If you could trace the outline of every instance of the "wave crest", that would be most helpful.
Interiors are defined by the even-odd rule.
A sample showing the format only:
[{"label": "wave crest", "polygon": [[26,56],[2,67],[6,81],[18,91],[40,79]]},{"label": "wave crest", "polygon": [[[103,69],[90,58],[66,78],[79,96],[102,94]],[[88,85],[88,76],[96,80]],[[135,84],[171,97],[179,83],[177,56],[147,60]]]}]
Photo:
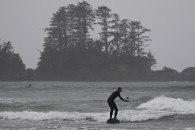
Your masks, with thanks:
[{"label": "wave crest", "polygon": [[195,101],[191,100],[193,101],[189,101],[179,98],[174,98],[163,96],[159,96],[161,97],[157,97],[147,102],[142,104],[137,107],[139,109],[143,109],[157,111],[161,111],[174,112],[178,114],[195,114]]},{"label": "wave crest", "polygon": [[[177,117],[176,115],[182,115],[178,117],[180,118],[182,117],[184,118],[188,117],[192,118],[191,117],[195,118],[195,101],[188,101],[178,98],[174,98],[162,96],[161,96],[150,100],[138,106],[136,109],[132,110],[120,110],[118,116],[119,120],[123,121],[124,122],[143,121],[152,120],[157,120],[166,117],[170,117],[174,116]],[[99,113],[90,113],[70,112],[62,112],[58,111],[42,112],[28,111],[14,112],[10,111],[6,111],[4,112],[0,112],[0,118],[3,119],[11,119],[32,120],[58,120],[79,121],[88,121],[105,122],[109,117],[109,112]]]}]

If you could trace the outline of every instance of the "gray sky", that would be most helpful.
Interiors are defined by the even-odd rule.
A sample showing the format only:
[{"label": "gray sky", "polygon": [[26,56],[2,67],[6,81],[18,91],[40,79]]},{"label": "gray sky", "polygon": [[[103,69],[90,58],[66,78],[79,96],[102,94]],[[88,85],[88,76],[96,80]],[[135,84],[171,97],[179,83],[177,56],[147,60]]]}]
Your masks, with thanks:
[{"label": "gray sky", "polygon": [[[118,13],[121,19],[126,18],[132,20],[140,20],[143,26],[152,30],[147,34],[151,37],[152,41],[148,42],[149,46],[148,49],[150,49],[157,59],[157,63],[154,67],[154,69],[161,69],[165,66],[173,68],[179,71],[181,71],[187,67],[195,66],[195,62],[194,58],[195,54],[195,0],[85,0],[92,5],[92,7],[97,9],[98,6],[105,5],[111,9],[113,13]],[[39,60],[40,54],[38,50],[42,50],[43,40],[46,34],[43,30],[44,28],[49,27],[50,19],[55,12],[61,7],[67,5],[71,3],[76,4],[79,0],[0,0],[0,39],[7,41],[11,41],[14,48],[14,51],[20,54],[24,63],[26,64],[26,68],[36,68],[37,64]]]}]

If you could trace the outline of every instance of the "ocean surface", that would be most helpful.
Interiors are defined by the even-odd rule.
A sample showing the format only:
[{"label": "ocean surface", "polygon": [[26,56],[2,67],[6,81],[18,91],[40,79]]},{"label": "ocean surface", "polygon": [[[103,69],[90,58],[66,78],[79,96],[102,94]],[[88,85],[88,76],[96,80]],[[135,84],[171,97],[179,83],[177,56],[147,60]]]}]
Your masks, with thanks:
[{"label": "ocean surface", "polygon": [[[7,130],[40,130],[54,129],[59,130],[130,130],[128,129],[137,130],[195,130],[195,82],[0,82],[0,129]],[[115,100],[119,110],[118,119],[122,122],[119,124],[107,124],[106,122],[109,117],[109,112],[110,110],[107,104],[107,99],[110,94],[119,87],[123,88],[121,95],[123,98],[129,97],[129,102],[124,102],[118,98]]]}]

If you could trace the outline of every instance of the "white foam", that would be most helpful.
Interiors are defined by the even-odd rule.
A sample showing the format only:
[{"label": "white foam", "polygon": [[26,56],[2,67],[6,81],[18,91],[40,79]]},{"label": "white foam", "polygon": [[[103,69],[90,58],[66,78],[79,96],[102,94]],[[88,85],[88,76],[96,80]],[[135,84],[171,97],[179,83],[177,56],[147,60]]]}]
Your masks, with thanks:
[{"label": "white foam", "polygon": [[[134,110],[119,110],[118,119],[122,121],[141,121],[152,120],[161,119],[159,118],[175,115],[191,115],[191,114],[195,115],[195,101],[188,101],[178,98],[173,98],[162,96],[153,99],[147,102],[142,104],[139,106]],[[3,119],[11,119],[32,120],[61,120],[82,121],[89,121],[106,122],[106,121],[109,117],[109,112],[101,113],[89,113],[69,112],[57,112],[59,111],[43,112],[26,111],[18,112],[12,112],[6,111],[8,112],[0,112],[0,118]]]},{"label": "white foam", "polygon": [[31,120],[48,120],[52,119],[63,120],[71,120],[75,121],[82,120],[91,120],[100,121],[108,119],[108,113],[87,113],[69,112],[59,112],[55,111],[47,112],[38,112],[30,111],[14,112],[10,112],[6,111],[8,112],[0,112],[0,118],[5,119],[14,119]]},{"label": "white foam", "polygon": [[21,102],[19,103],[25,103],[30,99],[17,98],[0,98],[0,103],[7,103],[8,104]]},{"label": "white foam", "polygon": [[180,98],[174,98],[162,96],[158,97],[157,97],[149,101],[138,106],[137,109],[133,110],[124,110],[119,112],[119,117],[121,117],[121,120],[126,121],[139,121],[154,120],[159,119],[163,117],[173,116],[174,115],[195,115],[195,101],[190,101],[184,100]]},{"label": "white foam", "polygon": [[195,101],[187,101],[180,98],[173,98],[169,97],[161,96],[156,98],[155,98],[145,103],[144,103],[137,107],[139,109],[143,109],[157,111],[161,111],[174,112],[178,114],[195,114]]},{"label": "white foam", "polygon": [[154,120],[158,119],[165,116],[169,116],[173,114],[173,113],[163,111],[159,111],[145,110],[130,110],[132,111],[127,110],[125,111],[121,111],[119,115],[120,119],[121,118],[120,120],[125,121],[132,121],[130,122],[139,121]]}]

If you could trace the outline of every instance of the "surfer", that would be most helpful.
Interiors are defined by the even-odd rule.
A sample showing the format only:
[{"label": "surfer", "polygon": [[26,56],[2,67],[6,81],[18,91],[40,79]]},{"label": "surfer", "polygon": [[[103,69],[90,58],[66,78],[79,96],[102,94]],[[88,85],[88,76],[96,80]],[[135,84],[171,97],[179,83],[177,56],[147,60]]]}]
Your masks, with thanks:
[{"label": "surfer", "polygon": [[120,94],[122,92],[122,88],[120,87],[116,90],[118,91],[114,91],[109,97],[107,101],[109,106],[111,110],[110,111],[110,119],[112,119],[112,115],[114,110],[115,110],[115,114],[114,117],[116,120],[117,116],[118,110],[116,103],[114,102],[115,98],[119,97],[120,99],[126,102],[130,102],[129,101],[122,98]]}]

